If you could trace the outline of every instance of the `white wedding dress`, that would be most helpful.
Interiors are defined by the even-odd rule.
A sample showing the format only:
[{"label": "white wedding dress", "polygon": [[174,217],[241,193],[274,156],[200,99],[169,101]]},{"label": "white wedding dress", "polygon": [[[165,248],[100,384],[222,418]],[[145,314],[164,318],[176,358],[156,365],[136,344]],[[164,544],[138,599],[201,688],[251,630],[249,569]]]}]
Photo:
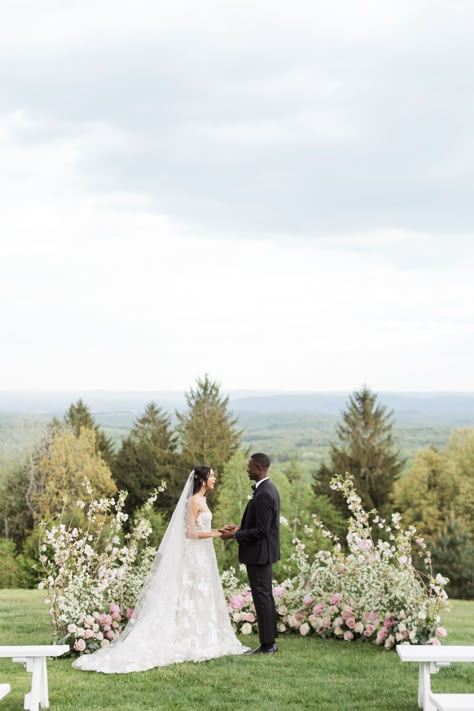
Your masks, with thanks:
[{"label": "white wedding dress", "polygon": [[210,511],[201,511],[193,525],[193,536],[184,533],[188,528],[185,522],[192,492],[191,474],[159,549],[154,565],[141,594],[132,618],[121,636],[108,647],[104,647],[91,654],[83,654],[72,665],[76,669],[106,673],[130,673],[186,661],[200,661],[227,655],[243,654],[248,649],[239,642],[233,631],[218,570],[216,557],[212,538],[198,539],[197,533],[211,530],[212,515]]}]

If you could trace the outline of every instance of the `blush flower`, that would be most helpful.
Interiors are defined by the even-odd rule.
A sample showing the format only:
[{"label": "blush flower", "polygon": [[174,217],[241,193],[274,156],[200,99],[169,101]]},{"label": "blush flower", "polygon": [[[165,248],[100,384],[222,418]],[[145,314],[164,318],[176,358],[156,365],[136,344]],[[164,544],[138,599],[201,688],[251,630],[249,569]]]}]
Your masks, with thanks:
[{"label": "blush flower", "polygon": [[85,650],[86,646],[84,639],[78,639],[74,644],[74,649],[79,652],[83,652]]}]

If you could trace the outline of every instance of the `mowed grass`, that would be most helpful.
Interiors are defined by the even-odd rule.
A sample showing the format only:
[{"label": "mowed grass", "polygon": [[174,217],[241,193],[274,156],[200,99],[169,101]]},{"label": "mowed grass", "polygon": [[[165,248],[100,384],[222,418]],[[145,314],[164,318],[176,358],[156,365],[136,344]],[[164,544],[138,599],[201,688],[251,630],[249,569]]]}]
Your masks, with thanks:
[{"label": "mowed grass", "polygon": [[[401,664],[396,653],[381,650],[374,645],[284,635],[278,640],[279,652],[274,656],[250,656],[228,657],[196,664],[187,663],[131,675],[105,675],[72,670],[70,658],[48,661],[50,706],[53,711],[65,711],[71,709],[102,711],[118,708],[122,711],[159,710],[186,710],[246,711],[250,707],[257,711],[268,709],[273,711],[313,709],[319,711],[417,711],[417,669],[415,665]],[[0,590],[0,644],[51,644],[51,629],[42,591]],[[448,644],[474,644],[474,602],[453,601],[443,621],[449,631]],[[1,711],[15,711],[23,707],[23,696],[29,689],[31,677],[21,666],[0,658],[0,683],[10,683],[13,691],[1,703]],[[474,692],[474,665],[453,665],[431,679],[435,691]],[[254,647],[258,640],[254,636],[241,639]]]}]

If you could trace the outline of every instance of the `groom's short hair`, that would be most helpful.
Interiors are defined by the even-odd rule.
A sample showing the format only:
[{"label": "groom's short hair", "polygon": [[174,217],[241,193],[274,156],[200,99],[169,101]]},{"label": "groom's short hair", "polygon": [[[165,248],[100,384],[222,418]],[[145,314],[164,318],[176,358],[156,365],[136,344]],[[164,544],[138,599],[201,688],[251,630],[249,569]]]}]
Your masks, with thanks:
[{"label": "groom's short hair", "polygon": [[269,469],[271,463],[269,457],[266,455],[262,453],[254,453],[256,454],[252,454],[250,458],[257,464],[262,468],[266,470]]}]

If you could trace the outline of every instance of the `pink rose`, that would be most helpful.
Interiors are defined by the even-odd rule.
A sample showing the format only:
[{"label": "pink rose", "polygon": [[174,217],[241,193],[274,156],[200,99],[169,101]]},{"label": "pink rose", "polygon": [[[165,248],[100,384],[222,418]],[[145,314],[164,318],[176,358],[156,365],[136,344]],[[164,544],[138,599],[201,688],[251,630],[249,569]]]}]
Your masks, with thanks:
[{"label": "pink rose", "polygon": [[99,624],[103,626],[110,626],[112,622],[112,619],[110,615],[103,613],[99,618]]},{"label": "pink rose", "polygon": [[246,618],[247,622],[253,623],[254,621],[255,623],[255,615],[252,613],[247,613]]},{"label": "pink rose", "polygon": [[127,619],[131,619],[131,616],[132,618],[134,612],[134,608],[127,608],[125,615],[126,615]]},{"label": "pink rose", "polygon": [[324,617],[321,623],[322,627],[327,628],[329,628],[331,625],[331,619],[328,617]]},{"label": "pink rose", "polygon": [[365,629],[364,634],[366,637],[370,637],[373,633],[375,631],[375,627],[369,623],[370,624],[367,624]]},{"label": "pink rose", "polygon": [[344,634],[342,628],[340,626],[336,626],[334,630],[334,634],[337,636],[342,636]]},{"label": "pink rose", "polygon": [[326,608],[325,604],[321,602],[321,603],[316,604],[313,608],[313,614],[317,616],[322,614],[325,610]]},{"label": "pink rose", "polygon": [[428,640],[427,644],[431,644],[433,646],[440,646],[441,642],[440,644],[440,640],[435,637]]},{"label": "pink rose", "polygon": [[310,627],[308,623],[305,623],[301,625],[300,629],[300,633],[302,636],[306,636],[310,631]]},{"label": "pink rose", "polygon": [[442,638],[446,637],[448,634],[447,630],[444,627],[440,626],[436,628],[436,636]]},{"label": "pink rose", "polygon": [[86,646],[84,639],[77,639],[74,645],[74,649],[79,652],[83,652],[85,650]]},{"label": "pink rose", "polygon": [[354,632],[358,634],[362,634],[364,627],[362,623],[363,622],[357,622],[354,627]]},{"label": "pink rose", "polygon": [[76,632],[77,628],[78,627],[74,624],[69,624],[67,627],[67,629],[68,633],[72,634]]},{"label": "pink rose", "polygon": [[338,593],[333,594],[330,601],[331,603],[331,605],[339,605],[342,600],[342,594]]},{"label": "pink rose", "polygon": [[281,586],[277,586],[273,589],[273,593],[274,597],[278,598],[282,597],[286,589]]},{"label": "pink rose", "polygon": [[305,606],[309,606],[313,603],[314,599],[310,594],[306,594],[303,599],[303,602]]},{"label": "pink rose", "polygon": [[86,629],[84,634],[84,638],[87,639],[93,638],[94,637],[94,633],[93,630],[89,629]]},{"label": "pink rose", "polygon": [[356,622],[354,617],[348,617],[345,621],[347,627],[351,628],[349,629],[354,629]]},{"label": "pink rose", "polygon": [[108,640],[113,640],[114,638],[114,633],[111,631],[106,631],[104,635],[104,637]]},{"label": "pink rose", "polygon": [[345,606],[342,611],[342,617],[345,619],[352,617],[354,613],[353,612],[352,608],[349,606]]},{"label": "pink rose", "polygon": [[353,640],[354,638],[354,637],[353,633],[349,630],[347,630],[344,634],[344,640],[349,641]]},{"label": "pink rose", "polygon": [[333,623],[334,627],[341,627],[344,622],[343,618],[342,617],[339,617],[335,618]]},{"label": "pink rose", "polygon": [[229,601],[229,604],[232,609],[237,610],[242,608],[245,604],[245,600],[240,596],[236,595],[232,595]]},{"label": "pink rose", "polygon": [[332,604],[329,608],[329,613],[332,615],[336,614],[338,612],[339,608],[337,606],[333,605]]},{"label": "pink rose", "polygon": [[110,612],[112,615],[117,614],[121,615],[120,614],[120,609],[118,605],[114,603],[111,603],[110,606]]},{"label": "pink rose", "polygon": [[121,615],[118,613],[113,613],[112,616],[113,620],[117,621],[118,623],[121,619]]},{"label": "pink rose", "polygon": [[288,612],[288,610],[286,606],[284,605],[280,605],[277,609],[278,614],[281,615],[286,615]]}]

